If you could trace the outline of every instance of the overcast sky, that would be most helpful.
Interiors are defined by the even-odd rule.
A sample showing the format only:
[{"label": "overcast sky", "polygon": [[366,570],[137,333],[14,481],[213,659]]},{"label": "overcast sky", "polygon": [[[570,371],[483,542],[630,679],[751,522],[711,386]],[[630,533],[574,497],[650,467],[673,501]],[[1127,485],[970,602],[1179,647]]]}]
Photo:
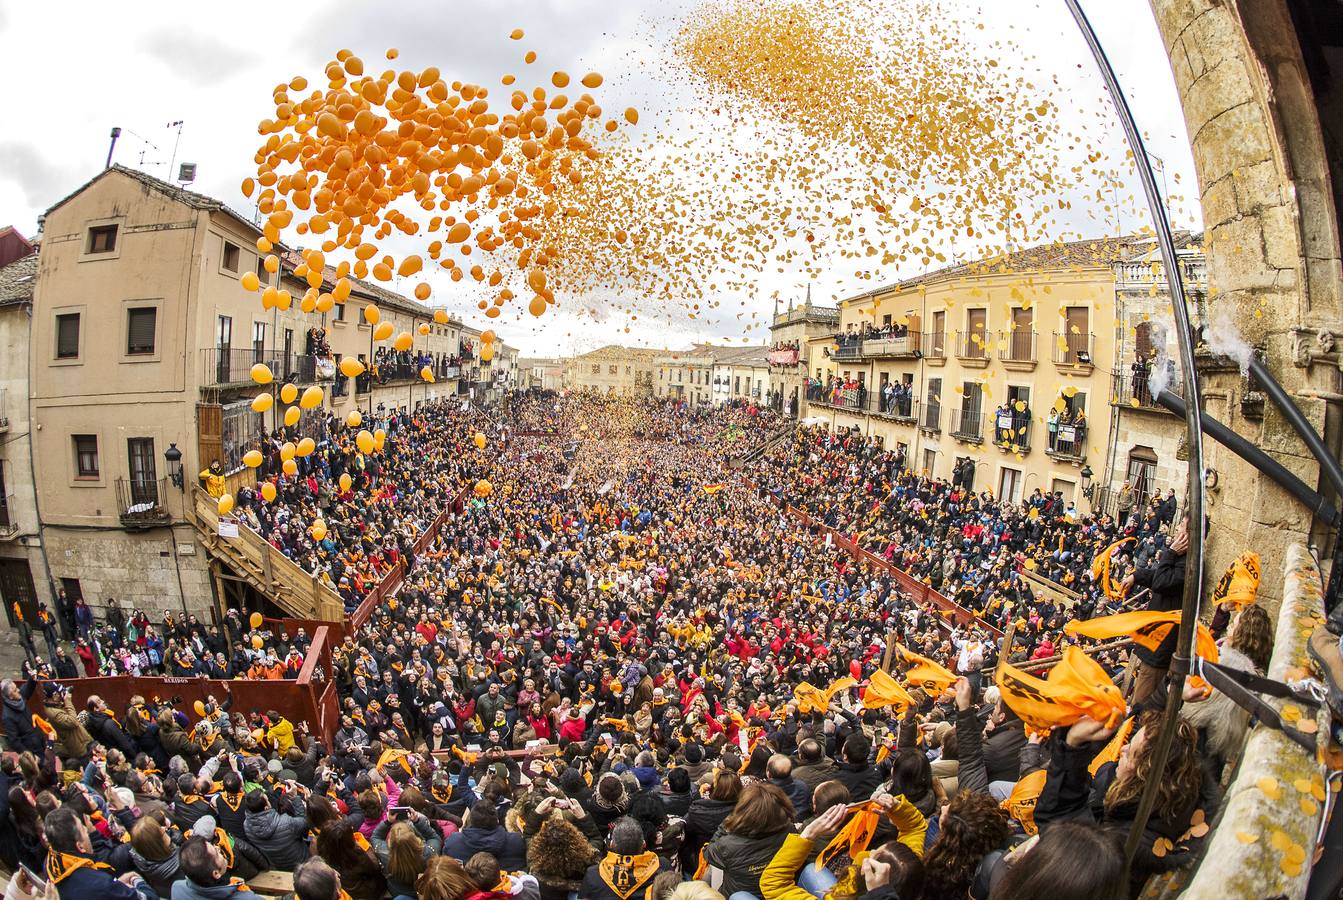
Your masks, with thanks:
[{"label": "overcast sky", "polygon": [[[391,5],[342,0],[296,4],[279,14],[273,1],[197,6],[177,3],[43,4],[0,0],[0,57],[11,89],[6,98],[6,127],[0,137],[0,221],[32,236],[42,211],[102,169],[112,125],[123,128],[114,161],[167,178],[170,158],[199,165],[194,188],[250,213],[238,185],[252,171],[257,121],[273,111],[270,89],[298,74],[319,82],[321,65],[346,46],[373,64],[388,46],[400,48],[399,66],[440,66],[445,76],[495,86],[503,73],[518,71],[521,51],[534,48],[541,58],[536,68],[602,72],[609,79],[600,99],[609,110],[637,104],[647,121],[664,118],[685,94],[660,79],[650,61],[661,54],[653,44],[672,32],[691,0],[499,0],[470,4],[407,0]],[[1153,154],[1163,159],[1169,192],[1187,199],[1173,204],[1177,225],[1197,228],[1196,189],[1189,147],[1168,64],[1147,0],[1087,0],[1087,8],[1121,78]],[[539,320],[511,311],[494,323],[504,339],[533,355],[561,354],[614,342],[683,347],[695,340],[767,340],[764,329],[743,333],[742,322],[769,320],[771,293],[802,297],[806,278],[787,272],[770,276],[755,300],[725,300],[719,317],[693,322],[678,315],[632,323],[597,302],[571,303]],[[1061,0],[994,0],[983,14],[993,35],[1007,30],[1040,68],[1073,88],[1077,121],[1091,121],[1101,97],[1100,80]],[[1141,225],[1135,209],[1118,216],[1098,213],[1093,202],[1070,224],[1094,234]],[[817,303],[871,288],[838,267],[826,283],[812,285]],[[445,277],[435,287],[435,298],[472,324],[485,325],[472,303]],[[519,26],[528,33],[521,45],[507,38]],[[1121,134],[1097,137],[1119,151]],[[889,280],[918,273],[891,270]],[[183,120],[179,146],[177,130],[168,124]]]}]

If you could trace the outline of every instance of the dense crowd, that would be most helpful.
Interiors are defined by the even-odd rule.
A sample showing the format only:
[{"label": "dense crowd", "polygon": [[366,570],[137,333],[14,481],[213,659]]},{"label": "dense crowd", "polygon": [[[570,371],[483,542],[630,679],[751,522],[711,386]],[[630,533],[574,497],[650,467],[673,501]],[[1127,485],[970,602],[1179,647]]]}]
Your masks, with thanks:
[{"label": "dense crowd", "polygon": [[[411,563],[401,591],[333,654],[342,715],[330,741],[272,711],[235,709],[227,692],[192,711],[150,697],[113,711],[96,695],[77,707],[39,658],[20,679],[0,683],[8,752],[0,763],[0,860],[38,872],[62,896],[226,898],[263,870],[291,872],[299,900],[350,898],[784,898],[1129,897],[1147,876],[1187,861],[1216,815],[1220,769],[1235,756],[1237,715],[1218,697],[1191,705],[1162,772],[1151,767],[1164,691],[1162,648],[1138,653],[1127,717],[1030,732],[988,678],[999,656],[1035,656],[1058,637],[1062,618],[1102,613],[1115,601],[1089,584],[1091,558],[1127,530],[1136,539],[1117,552],[1113,573],[1137,602],[1159,610],[1178,602],[1186,529],[1160,512],[1113,521],[1064,514],[1056,497],[1016,505],[915,475],[862,437],[805,429],[780,441],[779,422],[758,408],[691,409],[680,403],[546,394],[513,396],[493,418],[513,435],[481,453],[465,440],[483,426],[475,413],[441,407],[386,420],[386,444],[359,489],[364,499],[383,489],[394,502],[348,504],[349,540],[372,540],[422,522],[474,479],[489,479]],[[903,593],[889,569],[859,563],[818,528],[803,526],[778,504],[787,501],[1000,624],[1007,598],[1023,621],[1017,644],[1003,649],[982,627],[956,628]],[[221,629],[173,621],[173,637],[220,645],[235,675],[303,650],[303,640],[230,617]],[[1266,614],[1251,604],[1229,624],[1222,657],[1263,671],[1270,641]],[[319,509],[322,484],[351,470],[340,435],[310,465],[322,474],[284,502],[297,522]],[[1162,784],[1129,884],[1123,881],[1120,842],[1149,778]],[[1026,567],[1076,587],[1085,609],[1063,610],[1020,577]],[[903,700],[881,685],[884,663],[909,692]],[[329,566],[319,547],[302,547],[300,559]],[[1122,659],[1100,657],[1118,682]]]}]

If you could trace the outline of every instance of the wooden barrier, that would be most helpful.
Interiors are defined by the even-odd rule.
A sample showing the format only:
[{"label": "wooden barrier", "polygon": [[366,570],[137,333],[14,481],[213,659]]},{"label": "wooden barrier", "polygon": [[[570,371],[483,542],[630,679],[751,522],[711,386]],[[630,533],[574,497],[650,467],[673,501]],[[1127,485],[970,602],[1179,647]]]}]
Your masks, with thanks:
[{"label": "wooden barrier", "polygon": [[[90,696],[99,695],[120,717],[133,696],[166,700],[181,698],[173,706],[196,719],[192,708],[196,700],[204,701],[211,696],[221,703],[232,697],[231,712],[245,713],[275,711],[294,723],[307,722],[313,735],[322,738],[328,746],[339,725],[331,663],[330,631],[324,624],[315,633],[300,674],[295,680],[212,679],[201,677],[143,676],[109,676],[57,680],[69,688],[77,711],[82,709]],[[42,692],[39,688],[29,702],[30,709],[40,714],[42,710]]]},{"label": "wooden barrier", "polygon": [[[861,562],[891,574],[901,589],[920,605],[935,607],[942,612],[949,613],[951,620],[963,627],[976,625],[989,633],[995,638],[1002,638],[1003,632],[932,588],[927,584],[883,559],[859,547],[855,541],[831,527],[817,521],[807,513],[770,494],[771,500],[788,514],[809,527],[813,527],[829,535],[836,546]],[[743,483],[754,490],[756,485],[748,479],[742,478]]]}]

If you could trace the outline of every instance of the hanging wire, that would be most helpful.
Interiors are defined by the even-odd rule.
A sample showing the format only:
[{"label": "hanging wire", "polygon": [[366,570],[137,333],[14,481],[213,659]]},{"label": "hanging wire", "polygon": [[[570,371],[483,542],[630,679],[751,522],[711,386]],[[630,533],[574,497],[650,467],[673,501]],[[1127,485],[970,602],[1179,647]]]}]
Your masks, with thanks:
[{"label": "hanging wire", "polygon": [[1078,0],[1064,0],[1091,52],[1119,117],[1149,207],[1169,285],[1186,402],[1186,424],[1189,453],[1187,476],[1189,534],[1181,615],[1162,726],[1153,753],[1154,757],[1125,846],[1126,876],[1140,843],[1161,785],[1183,702],[1184,677],[1188,670],[1202,592],[1202,550],[1206,538],[1201,400],[1194,358],[1194,341],[1183,282],[1170,225],[1146,149],[1129,106],[1109,60]]}]

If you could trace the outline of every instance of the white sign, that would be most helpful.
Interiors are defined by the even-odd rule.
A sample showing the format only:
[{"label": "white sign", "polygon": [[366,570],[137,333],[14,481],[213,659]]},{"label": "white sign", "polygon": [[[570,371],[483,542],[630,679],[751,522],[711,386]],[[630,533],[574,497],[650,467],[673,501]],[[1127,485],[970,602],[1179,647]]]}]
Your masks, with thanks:
[{"label": "white sign", "polygon": [[229,538],[239,538],[239,528],[237,523],[221,520],[218,525],[218,533],[220,537]]}]

